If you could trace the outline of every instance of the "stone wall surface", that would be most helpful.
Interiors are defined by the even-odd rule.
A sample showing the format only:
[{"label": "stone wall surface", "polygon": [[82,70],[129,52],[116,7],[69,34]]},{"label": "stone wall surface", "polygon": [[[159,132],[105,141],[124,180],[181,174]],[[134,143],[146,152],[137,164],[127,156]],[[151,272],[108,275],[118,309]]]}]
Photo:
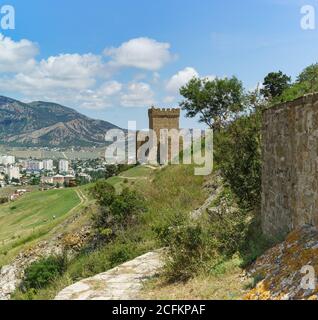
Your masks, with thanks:
[{"label": "stone wall surface", "polygon": [[[180,129],[179,125],[180,119],[180,109],[176,109],[156,108],[153,107],[148,110],[149,124],[149,129],[153,130],[156,135],[156,140],[151,136],[149,136],[149,132],[138,132],[138,136],[136,144],[137,154],[137,161],[141,163],[145,163],[150,162],[150,163],[159,161],[161,163],[171,160],[172,155],[171,149],[173,145],[178,154],[182,147],[182,142],[180,142],[179,135]],[[167,137],[166,142],[162,144],[167,150],[165,159],[160,159],[160,132],[163,128],[169,130],[175,129],[175,133],[170,131],[170,137]],[[141,155],[144,151],[140,149],[146,142],[150,142],[152,151],[149,151],[148,158],[144,160]]]},{"label": "stone wall surface", "polygon": [[265,234],[275,237],[280,237],[295,229],[299,228],[305,225],[318,225],[318,94],[311,94],[289,102],[265,110],[263,116],[262,140],[263,144],[262,199],[262,226]]}]

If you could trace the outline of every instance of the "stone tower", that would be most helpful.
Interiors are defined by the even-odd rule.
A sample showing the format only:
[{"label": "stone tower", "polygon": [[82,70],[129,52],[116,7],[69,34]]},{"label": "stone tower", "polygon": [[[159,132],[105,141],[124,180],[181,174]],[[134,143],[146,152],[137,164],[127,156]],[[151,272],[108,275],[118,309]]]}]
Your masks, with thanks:
[{"label": "stone tower", "polygon": [[175,129],[179,130],[180,109],[157,109],[153,107],[152,108],[148,110],[149,122],[149,128],[155,131],[158,138],[160,135],[160,129]]},{"label": "stone tower", "polygon": [[[149,124],[149,129],[153,130],[156,134],[159,142],[160,136],[160,130],[165,129],[169,129],[167,130],[173,129],[180,130],[179,119],[180,121],[180,109],[176,108],[177,109],[167,109],[163,108],[163,109],[153,107],[148,110]],[[137,158],[139,157],[138,150],[145,142],[149,140],[148,136],[149,132],[139,132],[137,136],[142,137],[141,141],[137,141]],[[168,154],[168,160],[171,160],[171,140],[169,137]],[[158,145],[158,161],[159,159],[160,145]]]}]

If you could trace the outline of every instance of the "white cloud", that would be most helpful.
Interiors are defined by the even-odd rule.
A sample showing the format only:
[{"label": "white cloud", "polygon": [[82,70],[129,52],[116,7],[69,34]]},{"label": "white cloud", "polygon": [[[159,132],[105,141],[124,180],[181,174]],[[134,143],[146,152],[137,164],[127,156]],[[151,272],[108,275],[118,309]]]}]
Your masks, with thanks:
[{"label": "white cloud", "polygon": [[123,85],[116,81],[109,81],[104,83],[99,87],[95,90],[87,90],[79,93],[75,98],[81,108],[99,110],[108,107],[112,106],[113,98],[117,98],[118,94],[121,92]]},{"label": "white cloud", "polygon": [[195,69],[191,67],[187,67],[171,77],[166,86],[167,91],[172,94],[179,94],[179,92],[180,88],[188,83],[191,79],[195,77],[199,77],[198,73]]},{"label": "white cloud", "polygon": [[121,97],[121,105],[125,107],[148,107],[154,104],[155,103],[154,98],[154,93],[151,88],[149,84],[142,82],[137,82],[129,84],[129,85],[126,92]]},{"label": "white cloud", "polygon": [[59,96],[59,101],[64,100],[69,96],[73,96],[82,90],[87,90],[95,86],[98,78],[101,78],[107,74],[106,66],[103,62],[101,57],[96,55],[90,54],[81,55],[77,54],[62,54],[58,56],[52,56],[47,59],[34,64],[32,68],[27,72],[20,72],[0,83],[0,89],[10,91],[15,91],[28,97],[36,95],[43,98]]},{"label": "white cloud", "polygon": [[23,39],[17,42],[13,41],[11,38],[3,36],[4,35],[0,34],[0,72],[17,72],[23,70],[28,70],[34,67],[35,63],[36,63],[34,59],[38,52],[37,45],[30,41],[25,39]]},{"label": "white cloud", "polygon": [[176,98],[175,96],[166,96],[163,100],[164,103],[169,104],[173,103],[175,102]]},{"label": "white cloud", "polygon": [[[149,83],[161,89],[163,83],[157,70],[173,59],[169,50],[171,45],[146,38],[133,39],[123,44],[119,47],[107,50],[111,60],[107,61],[103,55],[89,53],[85,54],[62,54],[48,57],[47,59],[37,60],[38,48],[34,43],[28,40],[15,41],[0,34],[0,91],[4,94],[16,93],[25,101],[32,101],[36,100],[51,101],[75,107],[90,109],[102,109],[112,106],[137,107],[149,107],[155,103],[155,95]],[[115,67],[133,67],[140,68],[145,70],[131,78],[131,83],[125,84],[110,79]]]},{"label": "white cloud", "polygon": [[122,84],[116,81],[109,81],[101,85],[98,91],[101,94],[108,96],[112,96],[118,93],[122,90]]},{"label": "white cloud", "polygon": [[173,58],[169,50],[171,45],[168,43],[159,42],[153,39],[147,38],[136,38],[124,43],[117,48],[111,48],[105,49],[104,54],[112,59],[110,62],[111,65],[117,67],[133,67],[152,71],[156,71],[162,68],[166,64],[172,60]]}]

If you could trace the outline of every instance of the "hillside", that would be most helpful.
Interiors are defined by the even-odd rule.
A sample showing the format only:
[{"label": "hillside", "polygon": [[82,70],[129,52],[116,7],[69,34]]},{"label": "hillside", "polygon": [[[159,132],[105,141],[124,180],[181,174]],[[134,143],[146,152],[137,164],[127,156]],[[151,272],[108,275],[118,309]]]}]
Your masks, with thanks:
[{"label": "hillside", "polygon": [[77,239],[73,246],[77,247],[81,245],[81,239],[86,236],[88,231],[86,227],[89,219],[87,213],[86,207],[91,201],[86,194],[85,187],[80,188],[55,190],[41,192],[37,191],[33,191],[13,203],[5,204],[0,206],[0,219],[1,223],[0,232],[0,300],[7,299],[19,283],[25,267],[42,256],[48,255],[61,252],[61,247],[64,236],[70,234]]},{"label": "hillside", "polygon": [[10,262],[20,252],[28,248],[29,246],[46,237],[50,238],[55,231],[61,227],[63,230],[63,225],[66,220],[82,212],[81,211],[89,201],[84,187],[80,188],[43,191],[33,191],[14,202],[7,203],[0,206],[0,266]]},{"label": "hillside", "polygon": [[70,108],[58,104],[46,102],[37,102],[25,103],[6,97],[0,96],[0,143],[10,146],[48,147],[95,146],[100,146],[105,144],[104,140],[106,131],[117,127],[109,122],[91,119]]},{"label": "hillside", "polygon": [[[145,200],[147,211],[133,224],[121,232],[109,244],[94,246],[77,252],[75,256],[69,263],[63,275],[45,288],[37,290],[37,295],[15,292],[14,299],[53,299],[59,291],[77,281],[111,269],[122,263],[160,247],[156,239],[155,228],[165,221],[170,219],[176,211],[186,214],[201,206],[207,197],[207,192],[204,186],[206,179],[201,176],[193,176],[193,166],[170,166],[162,169],[143,167],[137,167],[123,173],[118,177],[110,178],[108,182],[114,186],[119,193],[125,186],[140,191]],[[67,230],[63,228],[58,232],[52,232],[44,238],[46,245],[56,239],[55,235],[63,233],[73,229],[75,235],[80,229],[79,222],[76,220],[68,223]],[[81,226],[88,226],[94,202],[90,200],[89,208],[84,204],[71,215],[82,212],[82,221]],[[75,243],[79,242],[81,237],[70,235],[71,240]],[[37,248],[38,242],[34,244],[29,244],[28,247]],[[65,237],[59,236],[60,242]]]}]

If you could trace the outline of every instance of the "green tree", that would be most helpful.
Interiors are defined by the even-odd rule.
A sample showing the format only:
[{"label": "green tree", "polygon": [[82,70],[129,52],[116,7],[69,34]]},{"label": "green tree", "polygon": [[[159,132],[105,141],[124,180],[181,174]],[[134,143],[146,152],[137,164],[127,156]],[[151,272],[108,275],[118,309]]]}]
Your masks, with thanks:
[{"label": "green tree", "polygon": [[186,85],[180,89],[180,93],[185,99],[180,103],[180,107],[187,112],[186,117],[193,118],[199,115],[199,121],[208,125],[212,130],[218,130],[224,126],[234,115],[243,109],[244,93],[242,82],[235,77],[229,78],[231,79],[225,78],[223,79],[217,78],[213,80],[206,79],[194,78]]},{"label": "green tree", "polygon": [[297,82],[300,83],[307,83],[311,89],[317,89],[318,81],[318,63],[315,63],[305,68],[300,74],[297,78]]},{"label": "green tree", "polygon": [[91,193],[93,196],[97,201],[99,205],[103,207],[107,207],[111,205],[113,202],[115,198],[115,188],[111,185],[105,180],[98,180],[91,189]]},{"label": "green tree", "polygon": [[136,191],[130,190],[126,187],[121,194],[117,196],[111,205],[111,213],[114,217],[118,223],[125,225],[129,224],[137,215],[145,210],[144,202],[142,198],[138,195]]},{"label": "green tree", "polygon": [[136,221],[139,214],[145,211],[144,200],[136,191],[129,190],[128,187],[124,189],[121,194],[116,194],[115,189],[104,180],[99,180],[90,191],[100,206],[100,209],[93,216],[94,225],[97,230],[99,235],[104,239],[109,239],[115,236],[117,231],[126,227]]},{"label": "green tree", "polygon": [[278,97],[288,88],[289,88],[291,82],[291,78],[285,74],[281,73],[283,72],[281,71],[277,72],[272,72],[267,75],[264,80],[263,84],[263,88],[261,91],[265,98],[270,100],[271,99]]},{"label": "green tree", "polygon": [[318,90],[318,63],[309,66],[304,69],[298,76],[296,82],[291,85],[290,87],[285,90],[279,98],[279,101],[284,102],[293,100],[307,94],[317,92]]}]

